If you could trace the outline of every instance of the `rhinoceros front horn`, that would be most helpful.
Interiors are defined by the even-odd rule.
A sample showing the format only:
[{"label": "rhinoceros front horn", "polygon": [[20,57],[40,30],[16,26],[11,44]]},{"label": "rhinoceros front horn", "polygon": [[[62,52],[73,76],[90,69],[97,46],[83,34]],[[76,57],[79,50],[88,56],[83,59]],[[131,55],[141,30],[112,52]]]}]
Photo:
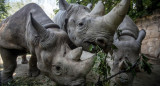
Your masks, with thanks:
[{"label": "rhinoceros front horn", "polygon": [[81,66],[79,68],[81,73],[84,74],[88,74],[88,73],[91,69],[93,67],[94,63],[95,59],[94,61],[95,57],[94,59],[95,55],[96,54],[92,54],[91,56],[90,54],[90,57],[79,62],[81,63],[79,65]]},{"label": "rhinoceros front horn", "polygon": [[123,20],[128,10],[130,2],[130,0],[123,0],[113,8],[107,15],[103,16],[103,18],[102,18],[106,24],[107,25],[111,26],[109,27],[113,29],[110,31],[115,31],[119,25]]},{"label": "rhinoceros front horn", "polygon": [[102,2],[103,1],[98,1],[98,2],[90,13],[90,15],[92,15],[103,16],[104,14],[104,9],[105,11],[104,6]]}]

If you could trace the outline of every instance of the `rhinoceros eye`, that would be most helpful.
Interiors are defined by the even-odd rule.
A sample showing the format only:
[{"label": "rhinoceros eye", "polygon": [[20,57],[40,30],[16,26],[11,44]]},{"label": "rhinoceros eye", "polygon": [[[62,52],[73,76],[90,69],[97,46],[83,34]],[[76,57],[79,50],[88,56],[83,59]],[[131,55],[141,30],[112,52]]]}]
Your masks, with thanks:
[{"label": "rhinoceros eye", "polygon": [[82,27],[84,25],[81,21],[78,25],[80,27]]}]

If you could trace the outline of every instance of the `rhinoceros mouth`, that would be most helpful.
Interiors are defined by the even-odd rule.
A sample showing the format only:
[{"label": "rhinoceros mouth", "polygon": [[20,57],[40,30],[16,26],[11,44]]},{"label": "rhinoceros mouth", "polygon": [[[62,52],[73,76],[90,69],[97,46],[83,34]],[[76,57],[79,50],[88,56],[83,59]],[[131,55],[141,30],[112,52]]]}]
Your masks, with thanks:
[{"label": "rhinoceros mouth", "polygon": [[125,73],[123,73],[119,75],[116,77],[116,82],[122,84],[128,84],[130,80],[129,81],[129,76]]},{"label": "rhinoceros mouth", "polygon": [[[97,42],[90,41],[86,41],[82,43],[84,45],[82,45],[84,50],[86,50],[90,52],[96,52],[97,50],[97,46],[104,50],[106,53],[108,50],[108,48],[107,43],[105,46],[101,46],[96,43]],[[90,49],[90,46],[92,46],[92,51],[88,50]],[[98,48],[98,50],[99,50],[99,49]]]},{"label": "rhinoceros mouth", "polygon": [[89,52],[95,52],[96,50],[96,46],[98,45],[94,42],[86,41],[84,43],[84,48],[88,50],[89,50],[90,46],[92,46],[92,51]]}]

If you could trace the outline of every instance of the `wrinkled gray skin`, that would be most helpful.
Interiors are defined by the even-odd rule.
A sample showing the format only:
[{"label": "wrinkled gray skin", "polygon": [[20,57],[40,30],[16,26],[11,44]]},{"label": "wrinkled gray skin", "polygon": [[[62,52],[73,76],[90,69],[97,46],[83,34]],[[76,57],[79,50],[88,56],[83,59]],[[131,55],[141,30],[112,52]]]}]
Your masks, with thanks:
[{"label": "wrinkled gray skin", "polygon": [[59,0],[59,6],[60,10],[59,11],[54,18],[54,22],[60,26],[60,28],[66,31],[70,39],[75,46],[81,46],[84,50],[88,50],[90,44],[97,45],[98,45],[106,51],[108,50],[110,46],[113,41],[113,36],[115,31],[119,25],[122,21],[126,14],[127,13],[130,2],[130,0],[122,0],[116,7],[111,10],[108,14],[104,15],[104,6],[102,2],[103,1],[99,1],[93,9],[91,12],[91,7],[92,7],[90,3],[88,6],[85,6],[77,4],[69,4],[64,0]]},{"label": "wrinkled gray skin", "polygon": [[14,14],[2,22],[0,26],[0,51],[3,62],[3,65],[4,69],[1,75],[2,81],[0,82],[5,83],[13,79],[12,75],[17,65],[16,60],[17,56],[28,52],[32,55],[29,62],[29,75],[32,76],[36,76],[39,74],[39,70],[56,82],[61,85],[72,86],[83,86],[85,82],[85,75],[88,73],[92,66],[94,62],[93,63],[93,58],[89,58],[85,60],[80,60],[80,57],[82,53],[82,48],[77,48],[73,50],[71,50],[67,43],[69,42],[69,39],[67,35],[63,30],[59,29],[57,25],[52,22],[49,18],[39,6],[33,3],[32,3],[25,6]]},{"label": "wrinkled gray skin", "polygon": [[[129,16],[126,16],[123,21],[118,28],[118,30],[120,30],[123,32],[120,32],[120,36],[118,37],[117,33],[115,33],[114,38],[114,45],[119,49],[115,50],[114,49],[113,56],[114,61],[113,59],[112,70],[111,69],[112,75],[116,73],[117,73],[122,70],[126,70],[128,67],[127,63],[124,61],[129,61],[133,65],[135,64],[139,56],[139,55],[141,48],[141,43],[144,38],[145,38],[146,32],[144,30],[140,30],[139,32],[138,28]],[[124,73],[117,75],[114,79],[113,77],[113,81],[117,83],[118,86],[132,86],[133,78],[134,78],[132,74],[133,73]]]}]

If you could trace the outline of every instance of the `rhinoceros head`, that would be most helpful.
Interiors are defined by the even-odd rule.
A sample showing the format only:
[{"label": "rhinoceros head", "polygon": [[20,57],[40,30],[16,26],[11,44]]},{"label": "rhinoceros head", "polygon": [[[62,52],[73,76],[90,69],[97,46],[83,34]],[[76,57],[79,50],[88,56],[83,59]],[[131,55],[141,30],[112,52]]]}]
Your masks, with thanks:
[{"label": "rhinoceros head", "polygon": [[[113,52],[113,60],[114,58],[113,62],[112,73],[114,74],[120,72],[118,71],[126,70],[129,66],[129,64],[127,62],[131,63],[133,65],[136,63],[138,58],[139,58],[139,54],[141,49],[141,43],[144,38],[146,34],[147,33],[143,30],[140,30],[138,34],[137,30],[138,32],[138,29],[134,22],[133,22],[127,15],[121,24],[118,29],[122,30],[121,34],[118,38],[116,34],[115,33],[114,39],[114,43],[115,45],[118,49]],[[131,73],[122,73],[118,75],[114,78],[114,79],[117,84],[118,82],[118,85],[123,86],[132,86],[133,78],[133,74]]]},{"label": "rhinoceros head", "polygon": [[92,57],[85,60],[80,60],[80,59],[82,52],[82,48],[80,47],[73,50],[71,50],[67,43],[68,43],[69,39],[65,31],[62,30],[58,28],[50,27],[52,26],[56,26],[54,25],[49,24],[48,28],[46,28],[39,24],[34,17],[33,18],[31,14],[31,20],[28,21],[27,28],[27,33],[26,37],[28,41],[28,46],[30,46],[30,50],[33,55],[35,54],[37,58],[37,65],[38,67],[41,71],[42,72],[50,78],[57,83],[61,85],[70,86],[76,86],[83,85],[85,82],[85,77],[86,75],[90,70],[91,69],[94,62]]},{"label": "rhinoceros head", "polygon": [[97,45],[98,45],[103,48],[107,48],[107,46],[111,44],[112,38],[115,31],[119,25],[122,21],[126,14],[127,13],[130,1],[131,0],[123,0],[114,8],[108,14],[104,15],[104,6],[102,2],[103,1],[99,1],[93,9],[92,11],[88,8],[92,7],[90,5],[86,6],[81,5],[77,4],[69,4],[64,0],[59,0],[59,4],[60,10],[56,15],[54,18],[54,22],[60,26],[60,27],[66,31],[69,36],[70,40],[77,46],[83,46],[81,47],[85,50],[88,50],[90,44]]}]

